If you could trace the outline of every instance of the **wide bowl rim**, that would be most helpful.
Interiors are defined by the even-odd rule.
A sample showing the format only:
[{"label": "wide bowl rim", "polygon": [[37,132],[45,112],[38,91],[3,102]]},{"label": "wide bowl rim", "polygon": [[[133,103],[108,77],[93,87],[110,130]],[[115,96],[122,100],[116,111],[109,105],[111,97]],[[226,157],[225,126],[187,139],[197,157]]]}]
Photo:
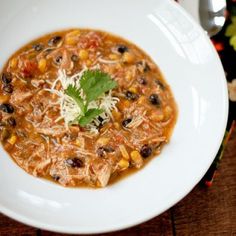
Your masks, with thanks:
[{"label": "wide bowl rim", "polygon": [[[195,179],[194,183],[190,183],[185,187],[186,191],[179,195],[177,199],[172,200],[171,204],[162,208],[162,210],[144,217],[139,217],[139,219],[135,219],[134,222],[128,223],[125,225],[111,225],[99,230],[93,229],[82,230],[78,228],[70,228],[62,226],[42,223],[24,216],[21,214],[9,209],[5,207],[0,202],[0,212],[10,217],[27,225],[30,225],[38,228],[62,233],[77,234],[79,233],[84,234],[95,234],[100,233],[111,232],[119,230],[128,228],[135,225],[145,222],[162,213],[174,205],[187,195],[196,185],[201,179],[209,168],[217,153],[225,132],[228,116],[228,101],[227,84],[225,79],[222,75],[222,91],[225,95],[224,99],[224,121],[221,128],[220,127],[221,132],[219,134],[218,139],[215,145],[215,149],[211,151],[212,153],[211,158],[208,165],[202,168],[202,172],[198,174]],[[171,5],[178,9],[180,13],[184,15],[191,24],[202,32],[203,37],[211,44],[209,39],[205,33],[189,14],[184,11],[178,4],[169,0],[168,3],[171,7]],[[223,69],[219,57],[212,44],[211,46],[211,50],[214,55],[217,62],[222,71],[223,76]]]}]

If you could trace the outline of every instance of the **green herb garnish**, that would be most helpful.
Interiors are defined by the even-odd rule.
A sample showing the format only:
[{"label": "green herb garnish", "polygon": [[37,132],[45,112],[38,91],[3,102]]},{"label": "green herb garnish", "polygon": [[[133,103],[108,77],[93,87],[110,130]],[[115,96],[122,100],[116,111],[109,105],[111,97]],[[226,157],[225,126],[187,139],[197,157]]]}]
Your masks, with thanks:
[{"label": "green herb garnish", "polygon": [[84,115],[86,111],[85,111],[86,109],[84,101],[81,97],[80,94],[80,89],[77,89],[75,86],[69,85],[65,91],[65,93],[73,99],[77,104],[80,108],[81,110],[81,114]]},{"label": "green herb garnish", "polygon": [[89,109],[85,114],[84,116],[79,119],[79,122],[80,126],[84,127],[86,125],[90,123],[91,121],[105,111],[101,109],[92,108],[94,109]]},{"label": "green herb garnish", "polygon": [[[90,102],[94,101],[100,96],[106,92],[116,87],[117,85],[116,81],[112,80],[109,74],[102,72],[98,70],[88,70],[83,73],[83,74],[79,82],[80,82],[80,87],[79,89],[73,85],[69,85],[67,89],[66,88],[65,93],[73,99],[80,108],[81,110],[81,114],[76,120],[78,121],[79,125],[83,127],[90,123],[91,121],[102,113],[104,112],[104,110],[98,108],[88,109],[88,106]],[[83,99],[80,94],[83,94],[85,98]]]}]

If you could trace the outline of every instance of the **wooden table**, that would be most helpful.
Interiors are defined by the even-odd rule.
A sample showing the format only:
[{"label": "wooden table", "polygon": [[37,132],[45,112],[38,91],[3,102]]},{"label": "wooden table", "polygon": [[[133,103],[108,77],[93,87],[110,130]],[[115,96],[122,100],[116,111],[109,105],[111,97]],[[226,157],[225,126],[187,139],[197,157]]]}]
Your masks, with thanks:
[{"label": "wooden table", "polygon": [[[206,236],[211,235],[218,236],[227,236],[236,235],[236,130],[232,136],[225,151],[223,159],[221,163],[220,168],[215,179],[213,186],[209,188],[203,187],[198,185],[181,201],[176,205],[161,215],[147,222],[132,228],[125,230],[109,234],[105,236],[122,236],[126,235],[131,236],[157,236],[161,235],[166,236],[176,235],[183,236],[188,235],[195,236]],[[44,231],[27,226],[17,222],[7,217],[0,214],[0,236],[24,236],[32,235],[39,236],[55,236],[60,234]]]}]

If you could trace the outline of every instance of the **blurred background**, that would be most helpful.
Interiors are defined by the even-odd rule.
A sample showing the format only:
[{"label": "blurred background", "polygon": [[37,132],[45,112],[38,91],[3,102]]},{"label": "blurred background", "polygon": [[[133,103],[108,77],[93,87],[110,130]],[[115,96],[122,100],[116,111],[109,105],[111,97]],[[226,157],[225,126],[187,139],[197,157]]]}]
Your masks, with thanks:
[{"label": "blurred background", "polygon": [[[179,4],[185,8],[195,19],[204,28],[209,31],[210,37],[219,55],[223,65],[226,77],[228,83],[229,95],[229,119],[227,129],[229,130],[232,124],[233,120],[236,120],[236,0],[178,0]],[[219,25],[219,27],[214,33],[214,26],[210,25],[211,21],[214,22],[211,24]],[[211,33],[210,29],[209,24],[213,29]],[[226,7],[224,10],[223,7],[226,3]],[[223,26],[221,29],[221,25]]]},{"label": "blurred background", "polygon": [[221,145],[213,163],[207,173],[204,177],[201,182],[202,183],[209,187],[212,185],[217,169],[219,169],[220,163],[221,158],[222,158],[229,139],[236,127],[236,0],[176,0],[181,6],[187,10],[205,31],[208,36],[211,40],[214,46],[217,51],[222,63],[225,72],[225,76],[227,81],[229,97],[229,113],[227,127],[225,134],[225,137]]}]

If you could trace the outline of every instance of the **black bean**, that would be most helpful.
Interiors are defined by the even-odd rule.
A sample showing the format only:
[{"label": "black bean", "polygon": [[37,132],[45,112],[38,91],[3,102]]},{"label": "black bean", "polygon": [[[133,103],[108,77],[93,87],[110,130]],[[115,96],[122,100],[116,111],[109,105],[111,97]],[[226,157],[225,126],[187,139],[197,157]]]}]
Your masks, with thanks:
[{"label": "black bean", "polygon": [[145,158],[149,157],[152,153],[152,149],[148,144],[144,144],[146,145],[143,145],[140,151],[141,156],[144,158]]},{"label": "black bean", "polygon": [[138,99],[138,95],[130,91],[127,91],[125,94],[125,95],[128,100],[132,100],[133,101],[137,99]]},{"label": "black bean", "polygon": [[11,73],[3,73],[1,78],[3,83],[3,84],[7,84],[11,83],[12,79],[12,77]]},{"label": "black bean", "polygon": [[99,147],[97,150],[97,155],[100,157],[104,157],[105,156],[105,152],[103,148],[104,147]]},{"label": "black bean", "polygon": [[62,60],[62,56],[58,56],[57,58],[56,56],[55,63],[59,65],[60,63],[61,65]]},{"label": "black bean", "polygon": [[9,113],[13,113],[14,112],[14,108],[11,104],[3,103],[1,104],[0,105],[0,110],[2,110],[4,112]]},{"label": "black bean", "polygon": [[122,123],[123,127],[127,127],[127,126],[132,120],[133,119],[129,118],[122,121]]},{"label": "black bean", "polygon": [[150,66],[148,65],[149,64],[145,62],[144,67],[144,72],[147,72],[151,70]]},{"label": "black bean", "polygon": [[44,45],[40,43],[38,44],[33,45],[33,49],[38,52],[41,51],[44,47]]},{"label": "black bean", "polygon": [[16,121],[14,117],[11,117],[7,119],[7,122],[10,126],[15,127],[16,125]]},{"label": "black bean", "polygon": [[149,96],[149,100],[151,104],[156,105],[160,105],[161,103],[159,98],[157,94],[152,94]]},{"label": "black bean", "polygon": [[113,148],[110,146],[104,146],[103,148],[105,152],[110,153],[115,151],[114,148]]},{"label": "black bean", "polygon": [[55,181],[59,181],[60,177],[59,175],[55,174],[53,175],[52,176],[52,177]]},{"label": "black bean", "polygon": [[69,158],[65,161],[67,165],[73,168],[79,168],[84,166],[82,160],[76,157],[72,157],[74,158]]},{"label": "black bean", "polygon": [[155,80],[155,82],[163,91],[165,88],[165,87],[161,81],[159,80]]},{"label": "black bean", "polygon": [[49,40],[48,43],[49,46],[55,46],[61,41],[62,37],[60,36],[55,36]]},{"label": "black bean", "polygon": [[138,80],[139,83],[143,85],[147,85],[147,79],[146,81],[145,77],[139,77]]},{"label": "black bean", "polygon": [[122,54],[128,51],[128,47],[124,45],[118,45],[117,47],[117,51]]},{"label": "black bean", "polygon": [[[100,116],[97,117],[97,118],[100,123],[99,122],[98,128],[101,129],[102,128],[104,124],[103,123],[104,119]],[[94,123],[95,126],[98,126],[96,125],[98,124]]]},{"label": "black bean", "polygon": [[7,84],[3,86],[3,91],[10,94],[13,92],[13,86],[11,84]]},{"label": "black bean", "polygon": [[101,146],[103,147],[99,147],[97,150],[97,153],[99,157],[104,157],[105,155],[105,153],[111,153],[115,151],[112,147],[108,146]]},{"label": "black bean", "polygon": [[47,50],[46,48],[44,52],[45,54],[46,55],[47,55],[54,51],[55,50],[51,48],[47,48]]},{"label": "black bean", "polygon": [[71,60],[74,62],[76,62],[80,59],[79,58],[78,56],[74,54],[74,55],[71,56]]},{"label": "black bean", "polygon": [[140,70],[143,72],[147,72],[151,70],[151,68],[150,67],[146,61],[140,61],[135,64],[140,68]]},{"label": "black bean", "polygon": [[96,119],[98,119],[101,124],[104,120],[101,116],[98,116],[98,118]]}]

